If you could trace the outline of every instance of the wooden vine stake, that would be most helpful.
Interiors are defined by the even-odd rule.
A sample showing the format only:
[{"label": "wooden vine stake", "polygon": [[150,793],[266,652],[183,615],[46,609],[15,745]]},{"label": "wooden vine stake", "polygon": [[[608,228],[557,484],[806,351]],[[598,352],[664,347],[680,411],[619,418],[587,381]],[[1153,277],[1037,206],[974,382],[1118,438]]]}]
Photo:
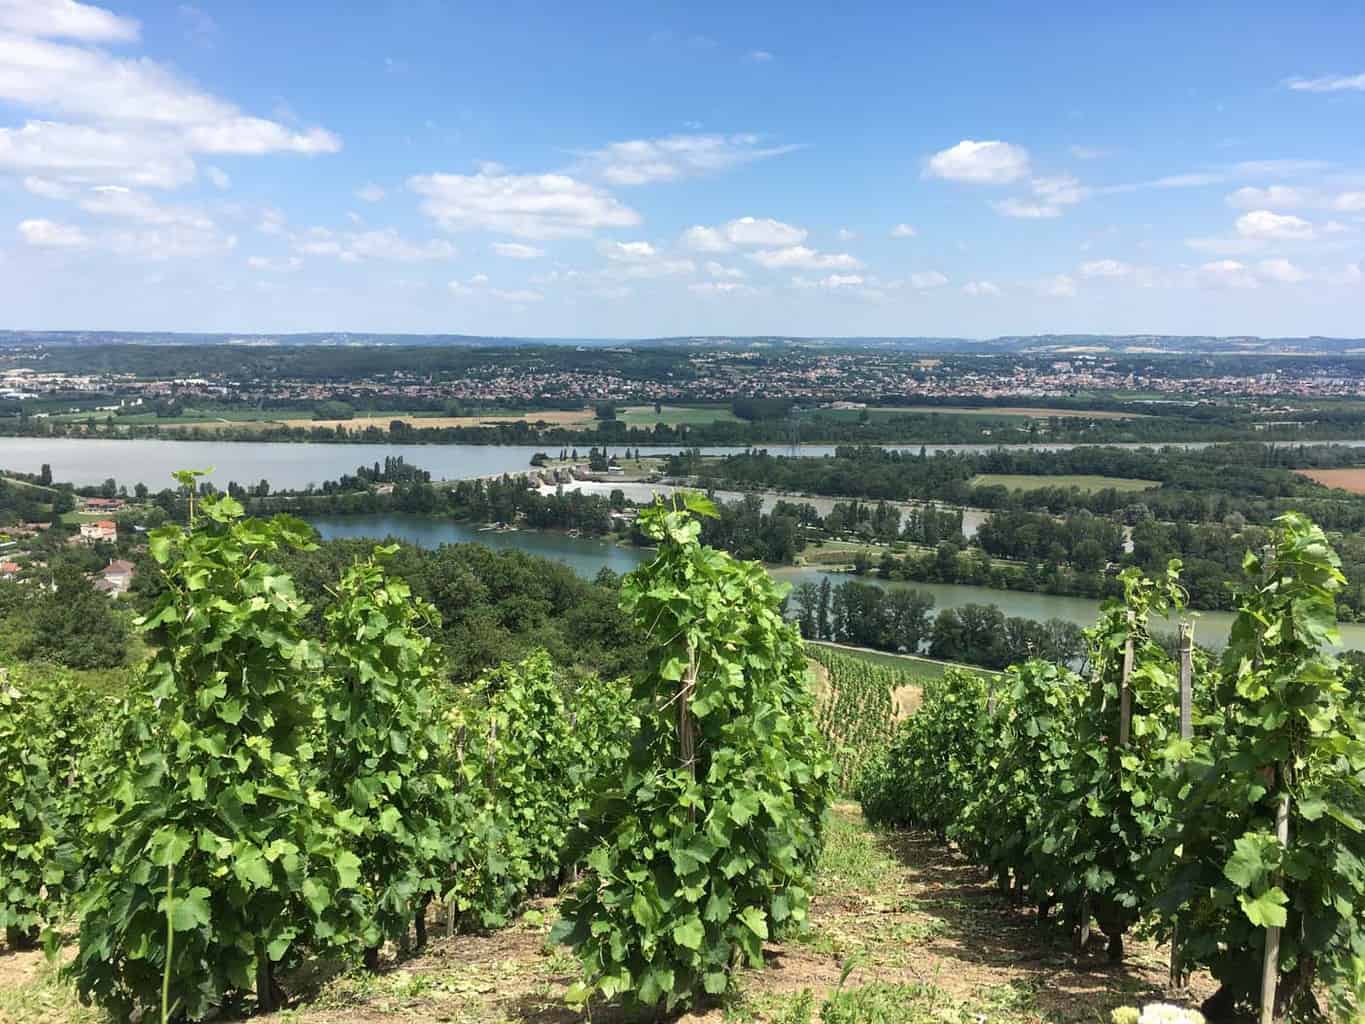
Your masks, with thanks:
[{"label": "wooden vine stake", "polygon": [[[1260,1024],[1270,1024],[1274,1021],[1281,933],[1281,927],[1267,927],[1263,965],[1260,1018]],[[1280,844],[1287,852],[1289,839],[1289,795],[1283,765],[1278,765],[1275,770],[1275,780],[1283,790],[1278,802],[1276,817],[1276,834]]]},{"label": "wooden vine stake", "polygon": [[[1182,740],[1193,739],[1192,714],[1193,638],[1193,622],[1181,622],[1178,627],[1179,677],[1179,733]],[[1180,951],[1179,923],[1177,919],[1172,931],[1170,956],[1169,985],[1170,990],[1179,990],[1184,988],[1184,971]]]},{"label": "wooden vine stake", "polygon": [[[695,737],[695,725],[690,709],[690,700],[694,692],[699,668],[696,649],[689,644],[688,652],[689,662],[683,681],[678,703],[678,724],[680,765],[695,782],[696,776]],[[690,820],[695,820],[696,807],[692,804],[688,811]]]}]

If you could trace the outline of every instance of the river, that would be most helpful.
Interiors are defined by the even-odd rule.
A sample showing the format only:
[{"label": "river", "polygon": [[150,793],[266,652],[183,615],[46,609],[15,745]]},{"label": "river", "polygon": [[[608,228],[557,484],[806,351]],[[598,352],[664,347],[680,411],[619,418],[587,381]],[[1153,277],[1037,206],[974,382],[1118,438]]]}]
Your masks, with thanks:
[{"label": "river", "polygon": [[[211,479],[221,488],[231,481],[251,485],[265,478],[276,489],[297,489],[335,479],[390,456],[403,456],[408,463],[429,471],[435,479],[458,479],[525,471],[534,452],[557,449],[562,446],[525,446],[256,442],[239,442],[192,440],[0,437],[0,469],[37,474],[44,463],[51,466],[54,479],[79,486],[96,485],[111,477],[129,488],[142,482],[155,492],[172,485],[171,472],[182,469],[214,469]],[[927,445],[882,445],[903,452],[925,450],[930,454],[991,451],[998,445]],[[814,457],[833,455],[835,445],[802,445],[798,454]],[[662,454],[679,452],[680,447],[639,445],[641,453]],[[1043,451],[1068,450],[1077,444],[1011,446]],[[702,447],[704,454],[727,454],[747,450],[741,447]],[[775,454],[788,454],[786,445],[761,445]],[[1195,449],[1209,446],[1197,441],[1178,446]],[[1315,442],[1365,446],[1364,441]],[[625,446],[611,445],[613,454],[625,450]],[[1116,447],[1137,448],[1151,445],[1124,444]]]},{"label": "river", "polygon": [[[638,504],[650,503],[656,495],[670,495],[685,488],[669,484],[616,481],[576,481],[559,485],[543,485],[538,489],[542,495],[553,495],[559,488],[604,497],[619,489],[627,499]],[[711,493],[715,499],[727,503],[740,501],[752,493],[760,497],[763,511],[771,511],[778,501],[811,505],[823,516],[828,515],[837,503],[847,503],[854,499],[825,496],[813,496],[769,491],[747,492],[724,490],[717,490]],[[987,510],[976,508],[963,508],[963,535],[970,540],[990,515]],[[887,502],[904,513],[915,507],[937,502]],[[864,504],[877,504],[863,498]]]},{"label": "river", "polygon": [[[649,552],[599,540],[571,537],[563,533],[522,530],[511,532],[482,531],[466,523],[396,514],[378,514],[340,517],[318,517],[311,520],[324,539],[366,537],[380,539],[391,537],[430,548],[445,543],[474,542],[500,548],[515,548],[560,561],[589,579],[604,565],[622,574],[648,558]],[[933,594],[936,610],[973,603],[998,605],[1006,615],[1041,620],[1057,617],[1083,626],[1093,625],[1100,604],[1092,599],[948,584],[884,581],[869,575],[860,581],[888,589],[912,588]],[[1224,647],[1233,617],[1229,612],[1195,612],[1197,642],[1216,648]],[[858,577],[814,568],[783,566],[770,569],[775,579],[788,583],[815,582],[828,578],[835,585]],[[1365,624],[1342,624],[1343,647],[1365,650]]]}]

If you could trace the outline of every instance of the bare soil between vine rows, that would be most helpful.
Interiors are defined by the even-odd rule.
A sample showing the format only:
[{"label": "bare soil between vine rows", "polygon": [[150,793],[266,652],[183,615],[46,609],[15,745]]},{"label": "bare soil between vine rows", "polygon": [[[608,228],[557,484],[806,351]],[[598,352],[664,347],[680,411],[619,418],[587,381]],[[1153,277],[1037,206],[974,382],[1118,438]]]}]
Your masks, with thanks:
[{"label": "bare soil between vine rows", "polygon": [[[836,808],[807,935],[768,946],[766,969],[742,973],[734,996],[680,1016],[686,1024],[755,1021],[807,1024],[810,1009],[802,1006],[801,991],[810,989],[816,1008],[837,989],[846,966],[845,992],[876,985],[885,997],[875,1012],[857,1014],[856,1019],[954,1024],[1107,1021],[1111,1008],[1165,999],[1166,951],[1132,940],[1123,965],[1107,963],[1101,936],[1079,957],[1058,925],[1037,924],[1031,911],[1005,903],[983,873],[929,835],[918,833],[877,834],[865,827],[855,804]],[[379,1024],[383,1022],[566,1024],[587,1019],[562,1001],[577,966],[566,951],[545,943],[554,903],[542,899],[509,928],[491,934],[444,937],[434,912],[430,945],[420,956],[386,958],[380,974],[315,972],[288,980],[296,995],[288,1009],[257,1020],[294,1024]],[[39,952],[8,952],[0,945],[0,1021],[4,1024],[95,1024],[103,1016],[80,1006]],[[590,1018],[608,1024],[633,1019],[616,1007],[597,1006]],[[1195,1003],[1213,991],[1208,979],[1195,976],[1189,997]]]}]

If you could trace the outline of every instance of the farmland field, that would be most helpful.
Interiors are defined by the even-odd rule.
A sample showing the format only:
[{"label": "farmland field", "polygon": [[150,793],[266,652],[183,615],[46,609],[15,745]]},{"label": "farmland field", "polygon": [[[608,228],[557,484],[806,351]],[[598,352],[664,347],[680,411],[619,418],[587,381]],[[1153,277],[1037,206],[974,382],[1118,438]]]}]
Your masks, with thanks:
[{"label": "farmland field", "polygon": [[651,427],[660,423],[671,426],[682,425],[700,425],[715,422],[739,422],[728,406],[721,405],[703,406],[662,406],[660,412],[656,414],[652,405],[630,406],[618,412],[618,419],[631,427]]},{"label": "farmland field", "polygon": [[1053,418],[1080,418],[1117,420],[1139,418],[1142,414],[1110,410],[1094,410],[1022,407],[1007,407],[937,406],[926,405],[898,407],[870,407],[866,409],[834,410],[822,409],[817,411],[821,417],[856,419],[866,410],[870,418],[884,418],[892,415],[935,414],[1042,419]]},{"label": "farmland field", "polygon": [[972,486],[1003,486],[1012,490],[1029,490],[1053,487],[1068,488],[1074,487],[1084,491],[1093,492],[1111,488],[1120,491],[1137,492],[1159,487],[1159,481],[1081,474],[1071,475],[985,474],[981,474],[971,479]]},{"label": "farmland field", "polygon": [[1344,468],[1340,469],[1321,469],[1297,470],[1299,474],[1323,485],[1357,494],[1365,494],[1365,468]]},{"label": "farmland field", "polygon": [[[362,431],[372,427],[386,431],[394,420],[399,420],[413,427],[431,428],[476,427],[484,424],[523,421],[530,423],[543,422],[557,426],[590,426],[594,420],[592,410],[535,410],[527,412],[507,411],[465,416],[444,416],[439,414],[404,412],[360,414],[350,419],[315,419],[309,414],[298,412],[278,412],[269,417],[257,420],[261,426],[281,426],[334,429],[339,426],[347,430]],[[196,430],[211,430],[230,425],[238,425],[249,420],[208,419],[197,416],[160,421],[148,420],[169,427],[180,427]]]}]

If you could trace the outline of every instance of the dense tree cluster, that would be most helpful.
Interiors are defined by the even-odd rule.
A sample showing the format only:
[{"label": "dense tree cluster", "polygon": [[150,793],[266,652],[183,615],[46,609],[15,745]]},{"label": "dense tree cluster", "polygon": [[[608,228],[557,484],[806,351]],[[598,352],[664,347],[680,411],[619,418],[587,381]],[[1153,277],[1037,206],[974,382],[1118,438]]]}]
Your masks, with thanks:
[{"label": "dense tree cluster", "polygon": [[1007,617],[997,605],[967,604],[933,613],[935,601],[931,593],[910,588],[884,588],[852,580],[833,586],[826,577],[819,585],[806,581],[793,588],[791,604],[803,637],[908,654],[926,653],[935,658],[997,669],[1015,662],[1037,657],[1069,664],[1077,661],[1084,653],[1080,627],[1059,618],[1040,622],[1020,617]]}]

